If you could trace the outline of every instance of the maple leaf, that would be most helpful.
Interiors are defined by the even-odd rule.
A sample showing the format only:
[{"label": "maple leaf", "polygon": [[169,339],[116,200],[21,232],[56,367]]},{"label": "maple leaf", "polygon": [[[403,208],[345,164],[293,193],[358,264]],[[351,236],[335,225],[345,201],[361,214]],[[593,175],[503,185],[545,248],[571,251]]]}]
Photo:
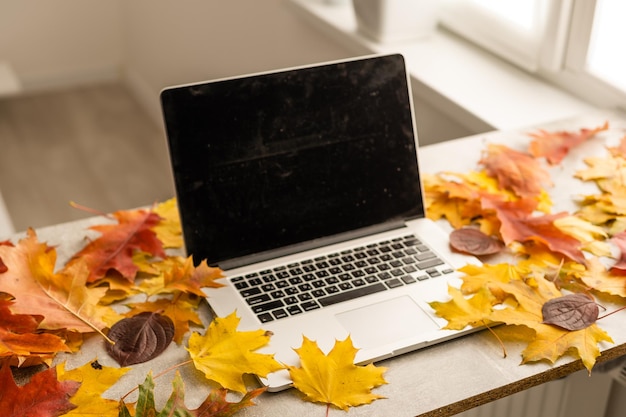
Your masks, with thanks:
[{"label": "maple leaf", "polygon": [[483,207],[495,210],[501,223],[500,232],[503,240],[507,245],[515,241],[520,242],[535,241],[543,244],[553,251],[562,254],[575,261],[584,262],[584,257],[581,251],[581,242],[560,230],[553,222],[569,215],[564,212],[550,215],[528,216],[527,205],[520,206],[521,201],[517,202],[498,202],[494,200],[483,199]]},{"label": "maple leaf", "polygon": [[118,220],[118,224],[100,225],[92,226],[90,229],[100,232],[101,236],[89,243],[68,262],[68,266],[82,259],[88,266],[90,272],[87,282],[92,283],[106,276],[108,270],[115,270],[132,283],[139,268],[133,261],[133,255],[138,251],[146,252],[153,256],[162,258],[166,256],[163,249],[163,245],[152,228],[159,223],[160,217],[152,211],[140,210],[130,210],[128,211],[118,211],[112,214]]},{"label": "maple leaf", "polygon": [[580,275],[580,279],[588,286],[598,291],[608,294],[615,295],[626,298],[626,276],[622,273],[615,273],[605,268],[598,258],[592,258],[586,261],[586,271]]},{"label": "maple leaf", "polygon": [[457,288],[449,286],[448,290],[451,300],[444,302],[434,301],[429,303],[437,315],[449,321],[444,328],[454,330],[461,330],[468,326],[476,327],[489,324],[490,320],[487,318],[490,316],[493,305],[497,304],[497,298],[485,287],[481,287],[473,296],[468,298]]},{"label": "maple leaf", "polygon": [[159,294],[164,294],[173,293],[180,291],[196,295],[200,297],[204,297],[203,287],[217,288],[224,285],[215,281],[223,277],[222,271],[218,268],[208,267],[206,260],[202,262],[195,268],[191,256],[186,258],[178,257],[169,257],[163,261],[154,265],[156,269],[160,271],[160,276],[153,278],[144,280],[140,285],[140,289],[149,296]]},{"label": "maple leaf", "polygon": [[504,145],[490,144],[480,161],[485,167],[487,173],[496,178],[502,188],[512,190],[517,195],[523,198],[536,197],[542,193],[544,185],[551,185],[549,173],[543,168],[535,158],[528,154],[516,151]]},{"label": "maple leaf", "polygon": [[182,231],[176,197],[168,200],[159,204],[154,208],[154,212],[159,215],[160,219],[159,222],[151,228],[156,234],[158,239],[162,242],[165,248],[179,248],[183,246]]},{"label": "maple leaf", "polygon": [[125,316],[130,317],[145,312],[160,312],[171,319],[174,325],[174,335],[173,339],[177,344],[181,344],[184,336],[190,329],[190,323],[201,327],[202,323],[196,311],[196,310],[201,299],[188,295],[180,295],[173,299],[163,298],[154,301],[150,301],[142,303],[134,303],[127,305],[132,309]]},{"label": "maple leaf", "polygon": [[210,325],[204,336],[194,332],[190,337],[188,343],[188,350],[196,368],[205,374],[206,378],[216,382],[225,388],[242,393],[247,392],[242,378],[243,374],[253,374],[264,378],[270,373],[285,368],[275,360],[273,355],[257,353],[253,351],[267,345],[272,334],[261,329],[254,331],[236,331],[240,320],[234,312],[225,318],[216,317]]},{"label": "maple leaf", "polygon": [[0,409],[5,417],[57,417],[65,414],[75,407],[68,399],[78,390],[80,383],[73,381],[58,382],[55,368],[50,368],[34,375],[28,383],[21,387],[16,385],[9,366],[5,363],[0,370]]},{"label": "maple leaf", "polygon": [[70,350],[62,338],[54,334],[38,332],[39,325],[43,317],[23,314],[14,315],[9,308],[13,303],[6,300],[0,300],[0,365],[6,362],[15,365],[21,366],[26,363],[33,365],[39,363],[47,363],[59,352],[69,352]]},{"label": "maple leaf", "polygon": [[75,408],[67,412],[66,416],[72,416],[117,417],[119,404],[118,401],[110,400],[102,397],[102,394],[117,382],[119,378],[128,372],[131,368],[113,368],[100,365],[96,359],[80,367],[70,370],[65,370],[65,364],[61,364],[57,366],[57,376],[59,381],[75,381],[80,383],[80,386],[76,392],[70,399],[71,403],[75,405]]},{"label": "maple leaf", "polygon": [[[251,401],[267,389],[261,388],[246,392],[239,402],[227,402],[226,397],[228,391],[224,389],[211,390],[206,398],[198,408],[191,410],[187,408],[184,402],[184,383],[178,371],[172,383],[173,387],[172,393],[164,407],[160,412],[156,408],[154,398],[154,381],[150,372],[144,382],[139,387],[139,396],[136,406],[135,417],[173,416],[186,417],[230,417],[239,411],[247,407],[256,405]],[[121,400],[119,417],[132,417],[127,405]]]},{"label": "maple leaf", "polygon": [[592,129],[582,128],[578,133],[566,131],[549,132],[544,130],[540,130],[536,133],[529,134],[533,139],[529,146],[529,152],[535,157],[545,157],[548,162],[552,165],[556,165],[560,163],[564,157],[568,154],[570,150],[589,139],[598,133],[609,129],[609,125],[608,121],[601,126]]},{"label": "maple leaf", "polygon": [[331,351],[326,356],[315,342],[303,337],[302,347],[294,349],[300,358],[301,363],[299,367],[289,366],[288,369],[296,389],[305,395],[305,400],[330,404],[346,411],[351,407],[370,403],[384,397],[371,393],[372,389],[387,383],[383,376],[387,368],[377,367],[373,364],[358,366],[353,363],[357,352],[349,336],[344,341],[336,341]]},{"label": "maple leaf", "polygon": [[115,314],[110,308],[98,305],[98,300],[106,293],[106,288],[86,288],[86,282],[89,272],[84,262],[78,262],[58,273],[53,272],[56,261],[56,251],[45,244],[38,242],[34,230],[29,230],[26,238],[20,240],[16,247],[0,246],[0,255],[9,267],[7,272],[0,276],[0,290],[10,294],[16,299],[10,308],[13,313],[44,316],[39,326],[43,329],[67,329],[83,333],[97,332],[106,338],[102,331],[107,326],[102,317]]}]

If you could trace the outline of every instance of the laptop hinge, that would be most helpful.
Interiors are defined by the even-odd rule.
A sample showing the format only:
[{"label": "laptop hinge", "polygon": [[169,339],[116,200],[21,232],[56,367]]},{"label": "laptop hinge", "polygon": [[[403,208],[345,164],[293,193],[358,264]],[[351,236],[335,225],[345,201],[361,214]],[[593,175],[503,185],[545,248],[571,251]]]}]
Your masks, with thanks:
[{"label": "laptop hinge", "polygon": [[402,221],[394,221],[359,229],[322,238],[304,242],[284,247],[279,249],[267,251],[252,255],[248,255],[244,257],[235,258],[217,263],[219,267],[224,270],[232,269],[264,261],[298,253],[355,239],[404,227],[406,223]]}]

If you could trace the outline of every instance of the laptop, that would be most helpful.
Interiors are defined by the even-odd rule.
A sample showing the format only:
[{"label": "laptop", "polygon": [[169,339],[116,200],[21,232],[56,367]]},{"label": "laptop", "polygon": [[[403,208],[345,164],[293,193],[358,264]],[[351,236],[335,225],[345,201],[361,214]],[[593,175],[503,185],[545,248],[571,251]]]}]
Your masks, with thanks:
[{"label": "laptop", "polygon": [[[197,262],[206,259],[210,265],[220,267],[228,278],[226,287],[206,290],[208,302],[215,314],[224,317],[235,311],[241,319],[239,330],[267,329],[273,333],[271,340],[260,352],[273,353],[279,362],[295,365],[299,362],[293,349],[300,347],[304,336],[315,341],[327,353],[336,342],[350,335],[357,351],[356,363],[378,361],[459,336],[465,332],[442,330],[447,322],[434,315],[427,302],[447,299],[447,285],[460,281],[455,269],[479,260],[450,251],[448,237],[441,227],[426,219],[418,163],[418,148],[409,80],[402,55],[394,54],[363,57],[165,88],[160,94],[186,250]],[[271,391],[279,391],[292,385],[287,371],[278,371],[260,380]]]}]

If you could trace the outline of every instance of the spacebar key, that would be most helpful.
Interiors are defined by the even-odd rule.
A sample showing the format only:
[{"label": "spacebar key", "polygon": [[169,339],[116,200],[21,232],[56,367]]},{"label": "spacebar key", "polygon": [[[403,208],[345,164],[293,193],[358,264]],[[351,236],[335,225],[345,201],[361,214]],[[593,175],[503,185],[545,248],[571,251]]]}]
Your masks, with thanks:
[{"label": "spacebar key", "polygon": [[372,285],[368,286],[360,287],[354,290],[344,292],[334,295],[318,299],[318,302],[324,307],[345,301],[368,295],[383,291],[387,289],[383,283],[379,283]]}]

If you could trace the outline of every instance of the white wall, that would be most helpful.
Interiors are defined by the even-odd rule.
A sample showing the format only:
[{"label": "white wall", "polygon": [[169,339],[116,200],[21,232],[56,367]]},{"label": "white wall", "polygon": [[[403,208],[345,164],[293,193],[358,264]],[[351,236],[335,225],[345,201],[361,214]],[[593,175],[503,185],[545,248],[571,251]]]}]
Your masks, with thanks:
[{"label": "white wall", "polygon": [[26,90],[36,90],[45,88],[119,77],[122,57],[120,15],[120,0],[0,0],[0,60],[9,62]]},{"label": "white wall", "polygon": [[282,0],[186,0],[182,1],[152,0],[134,0],[124,4],[124,58],[126,73],[129,84],[150,110],[151,115],[158,117],[158,91],[168,85],[198,81],[347,57],[350,53],[305,24],[287,8]]}]

